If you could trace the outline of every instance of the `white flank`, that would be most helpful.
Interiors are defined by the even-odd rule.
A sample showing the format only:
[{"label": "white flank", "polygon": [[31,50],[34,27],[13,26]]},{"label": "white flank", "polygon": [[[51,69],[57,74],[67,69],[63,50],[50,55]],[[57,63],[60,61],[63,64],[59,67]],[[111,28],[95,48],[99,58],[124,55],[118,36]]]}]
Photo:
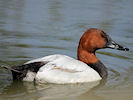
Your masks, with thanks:
[{"label": "white flank", "polygon": [[47,62],[47,64],[46,64],[40,68],[35,77],[35,80],[40,83],[55,83],[59,84],[74,83],[91,82],[101,80],[101,78],[99,74],[94,70],[86,64],[80,61],[73,58],[69,57],[65,55],[61,55],[57,54],[58,55],[52,55],[41,58],[40,58],[33,60],[29,61],[26,63],[25,64],[36,62]]}]

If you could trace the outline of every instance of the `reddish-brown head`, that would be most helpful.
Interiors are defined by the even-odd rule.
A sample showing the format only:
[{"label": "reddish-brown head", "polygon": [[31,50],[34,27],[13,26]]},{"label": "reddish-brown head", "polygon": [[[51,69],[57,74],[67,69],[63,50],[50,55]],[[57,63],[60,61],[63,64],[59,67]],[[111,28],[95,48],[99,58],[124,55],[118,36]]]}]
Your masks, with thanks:
[{"label": "reddish-brown head", "polygon": [[89,30],[85,31],[80,40],[79,45],[82,46],[83,49],[89,52],[95,52],[96,49],[103,48],[105,46],[106,42],[102,35],[102,34],[106,34],[101,30],[93,28],[90,28],[92,29],[87,29]]},{"label": "reddish-brown head", "polygon": [[85,31],[80,40],[78,48],[78,59],[84,62],[84,63],[91,64],[96,63],[98,60],[96,56],[95,55],[95,51],[101,48],[110,48],[119,50],[123,50],[127,51],[130,49],[126,48],[125,48],[116,43],[103,31],[99,29],[93,28],[88,29],[87,31]]}]

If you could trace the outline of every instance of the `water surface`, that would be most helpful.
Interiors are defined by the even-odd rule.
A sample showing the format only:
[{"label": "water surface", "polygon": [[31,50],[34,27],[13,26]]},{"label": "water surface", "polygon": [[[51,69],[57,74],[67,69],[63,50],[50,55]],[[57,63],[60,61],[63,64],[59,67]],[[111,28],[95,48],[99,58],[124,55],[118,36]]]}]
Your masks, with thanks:
[{"label": "water surface", "polygon": [[66,85],[57,85],[51,84],[43,85],[39,86],[31,83],[12,82],[11,72],[0,68],[0,99],[11,100],[54,100],[58,99],[63,100],[93,100],[132,100],[133,98],[133,47],[133,11],[132,13],[133,5],[133,0],[69,0],[7,0],[1,0],[0,3],[0,65],[13,65],[11,66],[22,64],[26,61],[52,54],[56,54],[58,53],[67,55],[76,58],[78,41],[85,30],[92,27],[99,28],[103,30],[109,34],[115,41],[122,45],[130,48],[130,52],[126,52],[108,49],[100,50],[97,53],[98,58],[103,62],[108,69],[109,74],[107,79],[100,82],[84,84]]}]

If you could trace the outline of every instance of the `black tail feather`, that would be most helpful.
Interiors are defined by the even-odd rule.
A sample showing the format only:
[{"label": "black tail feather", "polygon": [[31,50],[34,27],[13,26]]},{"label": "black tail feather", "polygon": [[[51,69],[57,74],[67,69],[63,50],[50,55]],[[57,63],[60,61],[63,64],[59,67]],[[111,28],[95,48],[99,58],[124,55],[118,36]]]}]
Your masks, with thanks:
[{"label": "black tail feather", "polygon": [[11,71],[12,72],[13,80],[21,80],[25,77],[26,77],[27,72],[30,71],[37,73],[40,68],[41,67],[47,63],[39,62],[33,62],[35,63],[25,64],[24,64],[20,66],[15,66],[11,67],[4,65],[0,67],[2,67],[6,69]]},{"label": "black tail feather", "polygon": [[13,68],[6,65],[2,65],[1,67],[11,71],[13,71],[17,73],[21,73],[21,72],[15,69],[13,69]]}]

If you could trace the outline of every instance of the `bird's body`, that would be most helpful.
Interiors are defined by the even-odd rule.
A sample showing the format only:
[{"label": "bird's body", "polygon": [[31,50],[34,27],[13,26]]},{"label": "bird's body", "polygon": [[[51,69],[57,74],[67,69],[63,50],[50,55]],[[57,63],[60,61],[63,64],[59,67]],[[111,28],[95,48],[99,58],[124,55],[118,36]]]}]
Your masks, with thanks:
[{"label": "bird's body", "polygon": [[[100,75],[94,70],[86,64],[80,61],[65,55],[61,55],[57,54],[56,55],[52,55],[37,59],[33,60],[30,61],[26,63],[26,64],[38,62],[42,62],[46,63],[46,64],[42,66],[36,74],[35,79],[37,82],[42,83],[56,83],[61,84],[68,83],[72,83],[87,82],[96,81],[101,79]],[[27,77],[27,81],[34,81],[32,80],[28,80],[28,78]],[[34,74],[29,71],[33,76],[34,77]]]}]

